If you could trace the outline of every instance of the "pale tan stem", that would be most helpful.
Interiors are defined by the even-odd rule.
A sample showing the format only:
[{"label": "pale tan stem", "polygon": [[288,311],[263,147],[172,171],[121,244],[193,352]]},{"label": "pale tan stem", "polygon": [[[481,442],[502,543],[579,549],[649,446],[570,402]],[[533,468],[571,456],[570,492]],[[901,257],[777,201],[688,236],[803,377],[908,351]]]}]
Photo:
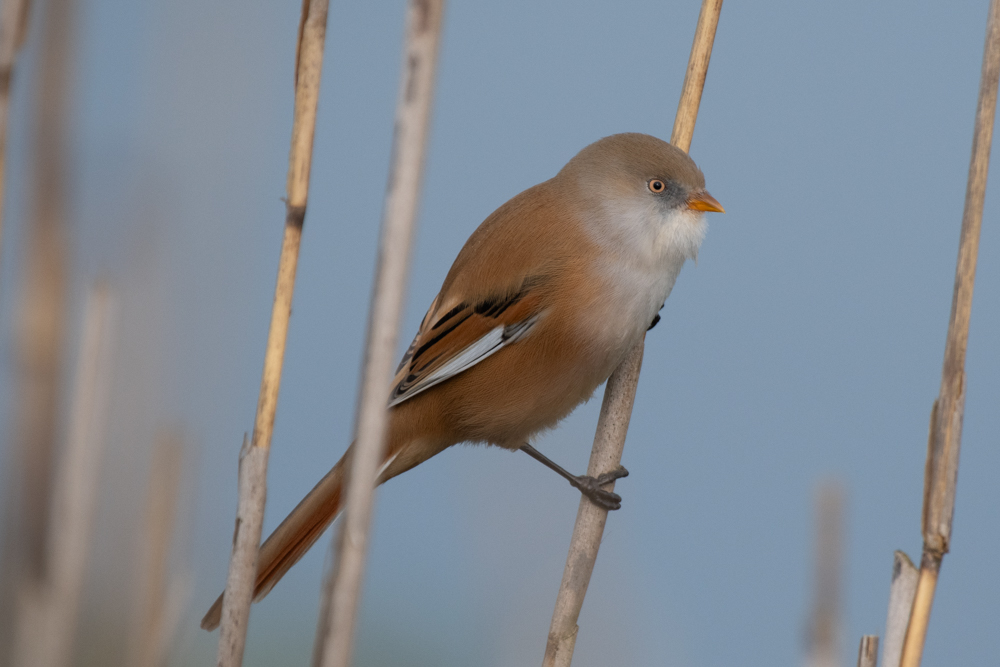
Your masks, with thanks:
[{"label": "pale tan stem", "polygon": [[922,655],[937,583],[941,559],[925,554],[922,561],[908,626],[903,646],[900,667],[919,667],[922,659]]},{"label": "pale tan stem", "polygon": [[709,65],[723,0],[703,0],[700,12],[673,128],[670,143],[687,152],[690,147]]},{"label": "pale tan stem", "polygon": [[[576,625],[597,556],[607,513],[583,498],[578,512],[561,586],[558,594],[543,662],[544,667],[568,667],[571,662],[578,629]],[[614,470],[621,458],[642,362],[644,345],[641,341],[627,356],[608,380],[589,466],[588,474],[596,476]],[[671,143],[687,151],[690,145],[723,0],[703,0],[671,139]]]},{"label": "pale tan stem", "polygon": [[916,667],[920,664],[939,570],[943,557],[949,551],[955,498],[965,397],[965,361],[980,233],[995,115],[1000,67],[1000,0],[992,0],[989,8],[978,102],[976,113],[951,312],[945,350],[940,393],[932,409],[925,479],[922,529],[924,542],[920,578],[901,659],[902,667]]},{"label": "pale tan stem", "polygon": [[184,446],[181,436],[173,430],[165,430],[158,435],[154,449],[150,469],[145,522],[143,527],[137,586],[137,614],[129,663],[133,667],[159,667],[165,662],[167,644],[172,631],[171,591],[168,587],[170,553],[173,540],[183,460]]},{"label": "pale tan stem", "polygon": [[[566,564],[553,615],[542,667],[567,667],[571,664],[578,628],[577,623],[596,560],[608,512],[585,497],[581,497]],[[616,469],[620,463],[642,360],[642,347],[638,347],[638,354],[632,354],[608,380],[587,474],[596,477]],[[607,409],[614,404],[628,409],[618,410]]]},{"label": "pale tan stem", "polygon": [[[35,126],[32,141],[33,172],[31,182],[31,213],[26,225],[16,331],[17,400],[8,458],[3,467],[5,475],[5,532],[3,561],[0,565],[0,665],[9,664],[18,629],[30,626],[24,617],[42,608],[47,569],[48,542],[57,429],[59,423],[69,268],[67,198],[69,87],[72,64],[75,6],[74,0],[50,0],[42,17],[37,92],[34,108]],[[22,6],[19,18],[3,29],[11,67],[18,43],[23,39],[25,14]],[[19,12],[13,7],[4,5],[5,18]]]},{"label": "pale tan stem", "polygon": [[338,552],[329,596],[326,626],[318,628],[314,653],[316,664],[325,667],[346,667],[350,664],[373,506],[373,494],[378,469],[382,461],[387,423],[386,401],[392,375],[427,146],[445,0],[411,0],[408,5],[401,80],[395,120],[392,159],[385,198],[379,254],[369,320],[361,388],[355,428],[355,442],[348,469],[344,512],[335,542]]},{"label": "pale tan stem", "polygon": [[285,226],[257,409],[252,439],[241,448],[239,472],[239,503],[227,584],[223,602],[217,664],[221,667],[238,667],[242,662],[253,592],[266,497],[266,480],[267,464],[276,412],[293,295],[301,236],[306,210],[328,10],[328,0],[303,0],[296,56],[295,87],[295,105],[289,161]]},{"label": "pale tan stem", "polygon": [[233,540],[233,547],[222,608],[220,634],[217,652],[217,667],[238,667],[242,664],[255,578],[263,511],[256,508],[264,506],[266,495],[267,447],[252,447],[250,439],[245,436],[239,455],[238,474],[238,503]]},{"label": "pale tan stem", "polygon": [[6,140],[8,127],[10,104],[10,92],[17,58],[25,37],[30,5],[29,0],[4,0],[0,12],[0,257],[2,253],[6,165]]},{"label": "pale tan stem", "polygon": [[20,380],[17,441],[23,454],[23,504],[20,510],[25,533],[21,536],[30,567],[39,578],[44,574],[47,531],[51,490],[52,461],[58,412],[68,275],[67,177],[66,132],[68,110],[73,0],[54,0],[46,10],[37,110],[37,128],[34,139],[35,167],[32,220],[29,225],[18,327],[18,360]]},{"label": "pale tan stem", "polygon": [[864,635],[861,639],[859,647],[859,653],[857,663],[858,667],[877,667],[877,662],[879,639],[878,635]]},{"label": "pale tan stem", "polygon": [[882,663],[884,667],[899,667],[903,645],[919,578],[919,571],[905,553],[897,550],[894,554],[893,568],[884,638]]},{"label": "pale tan stem", "polygon": [[100,284],[90,291],[86,307],[73,393],[68,438],[58,462],[54,482],[49,531],[46,575],[31,602],[18,619],[19,629],[14,664],[19,667],[63,667],[70,663],[79,607],[92,539],[92,530],[99,489],[99,480],[104,447],[116,316],[114,299],[106,285]]},{"label": "pale tan stem", "polygon": [[817,495],[816,554],[816,585],[807,664],[811,667],[837,667],[840,663],[839,656],[841,565],[843,549],[843,492],[839,484],[827,481],[819,489]]}]

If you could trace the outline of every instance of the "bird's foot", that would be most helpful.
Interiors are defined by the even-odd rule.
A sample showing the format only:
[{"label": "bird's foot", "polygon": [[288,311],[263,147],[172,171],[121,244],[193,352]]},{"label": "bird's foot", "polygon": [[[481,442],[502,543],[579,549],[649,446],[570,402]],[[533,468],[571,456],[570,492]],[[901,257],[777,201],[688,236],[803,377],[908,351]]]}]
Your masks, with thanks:
[{"label": "bird's foot", "polygon": [[618,479],[628,476],[629,472],[624,466],[619,465],[615,470],[601,475],[597,478],[585,475],[575,476],[569,483],[576,488],[594,504],[608,511],[620,509],[621,505],[621,497],[616,493],[602,489],[601,487]]}]

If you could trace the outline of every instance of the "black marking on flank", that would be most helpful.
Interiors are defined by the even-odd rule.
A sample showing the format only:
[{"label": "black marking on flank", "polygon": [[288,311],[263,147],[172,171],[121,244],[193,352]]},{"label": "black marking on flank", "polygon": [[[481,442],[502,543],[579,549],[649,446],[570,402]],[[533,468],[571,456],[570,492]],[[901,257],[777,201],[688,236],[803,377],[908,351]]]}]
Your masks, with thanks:
[{"label": "black marking on flank", "polygon": [[[659,314],[656,314],[654,318],[651,323],[647,329],[648,331],[655,327],[659,322],[661,318]],[[662,310],[665,305],[665,302],[663,302],[658,310]]]}]

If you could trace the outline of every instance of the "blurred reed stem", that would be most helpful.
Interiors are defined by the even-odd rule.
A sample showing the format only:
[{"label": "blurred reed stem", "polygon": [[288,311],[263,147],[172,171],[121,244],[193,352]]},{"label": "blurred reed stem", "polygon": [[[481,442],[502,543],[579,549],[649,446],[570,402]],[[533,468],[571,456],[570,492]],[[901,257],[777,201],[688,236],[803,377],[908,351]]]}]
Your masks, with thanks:
[{"label": "blurred reed stem", "polygon": [[0,255],[2,257],[3,223],[6,177],[6,142],[10,105],[10,92],[17,58],[26,37],[30,4],[30,0],[4,0],[0,12]]},{"label": "blurred reed stem", "polygon": [[877,635],[864,635],[861,639],[859,647],[859,654],[857,664],[858,667],[877,667],[877,662],[879,639]]},{"label": "blurred reed stem", "polygon": [[[608,513],[582,497],[578,512],[563,577],[556,602],[543,661],[543,667],[568,667],[571,663],[578,628],[577,622],[596,559]],[[641,367],[644,346],[641,341],[628,355],[607,383],[587,474],[595,477],[615,469],[620,463]],[[685,151],[689,151],[723,0],[703,0],[670,142]]]},{"label": "blurred reed stem", "polygon": [[408,3],[405,40],[394,130],[392,160],[384,205],[380,245],[369,318],[361,388],[355,428],[355,442],[348,466],[345,491],[345,507],[336,538],[337,557],[321,618],[328,620],[318,628],[313,663],[325,667],[346,667],[350,664],[370,527],[377,470],[383,459],[387,421],[387,389],[391,381],[409,266],[411,248],[426,154],[444,6],[444,0],[412,0]]},{"label": "blurred reed stem", "polygon": [[893,570],[890,591],[886,625],[884,634],[882,663],[884,667],[899,667],[903,644],[912,608],[919,575],[919,571],[905,553],[897,550],[894,554]]},{"label": "blurred reed stem", "polygon": [[922,518],[923,548],[919,580],[901,657],[901,667],[919,667],[921,660],[939,571],[944,555],[949,551],[955,499],[966,385],[964,369],[980,233],[995,115],[1000,67],[1000,0],[992,0],[989,8],[978,102],[976,113],[951,312],[945,350],[940,391],[931,411]]},{"label": "blurred reed stem", "polygon": [[814,607],[811,622],[809,656],[807,663],[810,667],[835,667],[839,665],[840,602],[843,544],[843,521],[844,507],[843,490],[838,483],[829,480],[819,486],[816,496],[816,527]]},{"label": "blurred reed stem", "polygon": [[55,477],[48,537],[45,575],[19,609],[18,631],[13,664],[18,667],[64,667],[70,664],[80,602],[91,544],[105,440],[113,357],[114,331],[117,327],[115,298],[106,284],[99,283],[89,293],[84,317],[67,443],[59,458]]},{"label": "blurred reed stem", "polygon": [[307,203],[328,10],[328,0],[303,0],[296,51],[295,70],[295,100],[287,185],[286,216],[272,312],[253,434],[251,440],[241,448],[239,467],[239,497],[232,552],[222,608],[217,660],[218,667],[238,667],[242,662],[253,592],[266,498],[266,473],[276,411],[302,231]]},{"label": "blurred reed stem", "polygon": [[175,528],[178,497],[183,466],[184,442],[177,431],[166,429],[159,434],[155,443],[149,477],[145,521],[143,526],[136,591],[137,595],[136,605],[137,613],[129,662],[130,667],[159,667],[165,664],[169,641],[176,629],[180,606],[177,596],[187,593],[177,581],[170,579],[169,561]]},{"label": "blurred reed stem", "polygon": [[[10,664],[23,616],[40,607],[42,591],[47,574],[48,537],[51,508],[53,465],[59,424],[69,256],[66,201],[68,160],[66,154],[70,72],[72,63],[75,4],[72,0],[49,0],[42,17],[40,50],[34,111],[31,213],[26,224],[26,248],[19,253],[23,258],[16,328],[16,402],[11,447],[7,453],[3,561],[0,565],[0,630],[0,664]],[[26,14],[21,7],[18,25],[9,25],[13,47],[23,38]]]}]

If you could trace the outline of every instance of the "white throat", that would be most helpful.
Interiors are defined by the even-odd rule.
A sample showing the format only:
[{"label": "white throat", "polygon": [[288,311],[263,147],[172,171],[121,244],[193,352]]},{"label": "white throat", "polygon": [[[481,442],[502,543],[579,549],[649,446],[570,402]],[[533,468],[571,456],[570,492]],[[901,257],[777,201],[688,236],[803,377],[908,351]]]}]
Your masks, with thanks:
[{"label": "white throat", "polygon": [[600,212],[601,220],[592,220],[592,229],[600,244],[627,262],[654,271],[668,269],[665,264],[683,263],[687,259],[697,260],[698,251],[706,233],[707,227],[702,212],[685,209],[663,209],[658,202],[642,200],[606,200]]},{"label": "white throat", "polygon": [[642,335],[671,292],[680,270],[687,259],[695,259],[707,228],[701,212],[685,210],[665,210],[656,202],[618,201],[606,202],[601,213],[605,219],[591,221],[595,239],[604,251],[602,272],[608,281],[610,307],[615,313],[609,313],[621,333],[627,332],[623,344],[632,345],[629,341]]}]

